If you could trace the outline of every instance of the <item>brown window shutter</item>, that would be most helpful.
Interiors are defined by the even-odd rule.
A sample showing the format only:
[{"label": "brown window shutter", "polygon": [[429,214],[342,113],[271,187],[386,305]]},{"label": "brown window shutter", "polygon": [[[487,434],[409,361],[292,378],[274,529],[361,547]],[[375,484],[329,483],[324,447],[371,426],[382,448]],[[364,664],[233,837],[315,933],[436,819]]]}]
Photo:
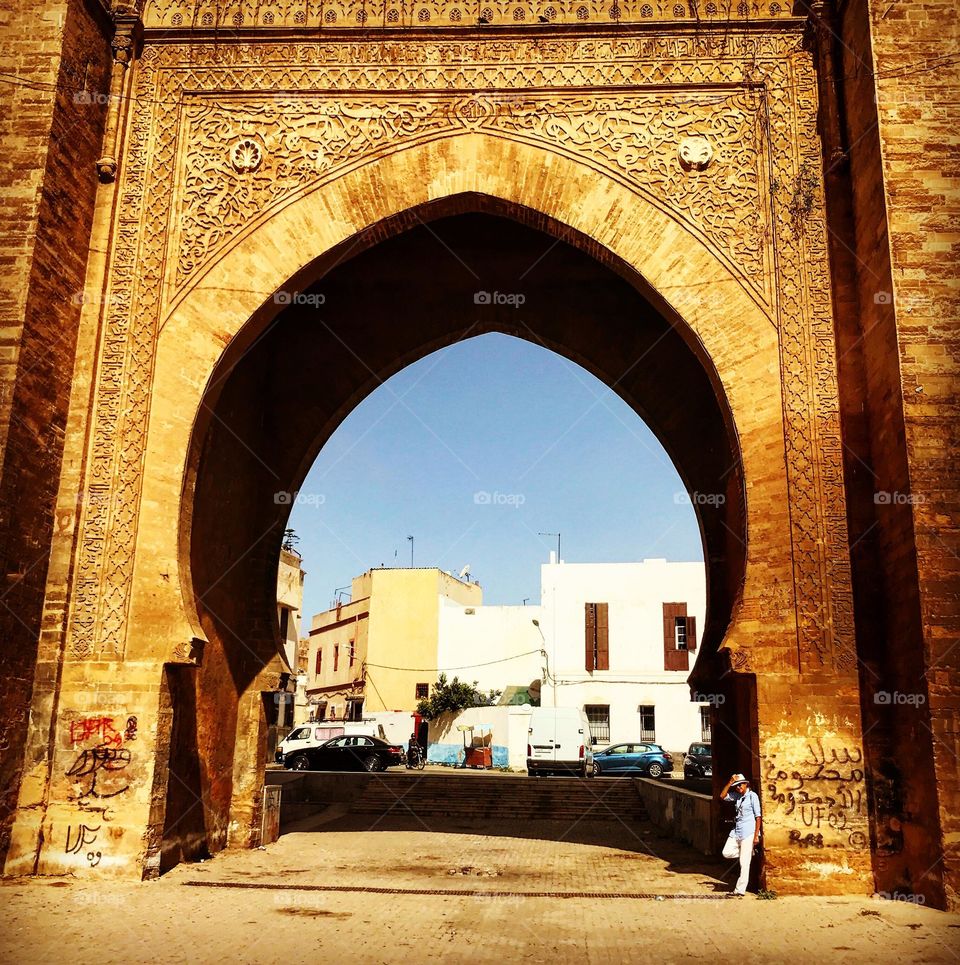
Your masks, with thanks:
[{"label": "brown window shutter", "polygon": [[695,651],[697,646],[696,623],[696,617],[689,615],[687,617],[687,647],[688,651]]},{"label": "brown window shutter", "polygon": [[663,642],[665,655],[675,648],[674,617],[671,609],[672,605],[664,603],[663,606]]},{"label": "brown window shutter", "polygon": [[585,670],[592,671],[595,669],[594,664],[594,650],[596,634],[596,614],[595,605],[590,603],[585,603]]},{"label": "brown window shutter", "polygon": [[597,603],[596,608],[597,655],[597,670],[609,670],[609,636],[608,603]]},{"label": "brown window shutter", "polygon": [[686,651],[678,651],[676,645],[675,622],[676,617],[686,615],[686,603],[663,603],[664,652],[664,670],[681,670],[688,669],[689,661]]}]

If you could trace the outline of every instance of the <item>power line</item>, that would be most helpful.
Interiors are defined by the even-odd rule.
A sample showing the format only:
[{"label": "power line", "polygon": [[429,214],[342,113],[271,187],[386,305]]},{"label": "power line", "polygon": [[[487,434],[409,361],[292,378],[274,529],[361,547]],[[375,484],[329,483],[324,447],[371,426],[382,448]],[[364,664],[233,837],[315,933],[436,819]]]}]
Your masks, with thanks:
[{"label": "power line", "polygon": [[510,661],[534,654],[542,654],[542,649],[537,649],[507,657],[482,663],[452,667],[415,668],[380,665],[373,663],[365,663],[365,666],[398,671],[403,671],[425,673],[434,673],[477,668]]}]

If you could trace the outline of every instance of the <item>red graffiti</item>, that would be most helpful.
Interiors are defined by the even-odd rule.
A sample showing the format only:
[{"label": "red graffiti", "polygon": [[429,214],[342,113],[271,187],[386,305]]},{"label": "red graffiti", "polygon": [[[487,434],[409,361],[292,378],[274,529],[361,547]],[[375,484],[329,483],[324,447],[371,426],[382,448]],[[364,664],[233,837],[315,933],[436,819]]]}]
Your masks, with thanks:
[{"label": "red graffiti", "polygon": [[112,746],[119,747],[123,741],[123,736],[114,728],[113,717],[101,717],[78,718],[70,723],[70,740],[75,743],[88,741],[94,739],[102,746]]}]

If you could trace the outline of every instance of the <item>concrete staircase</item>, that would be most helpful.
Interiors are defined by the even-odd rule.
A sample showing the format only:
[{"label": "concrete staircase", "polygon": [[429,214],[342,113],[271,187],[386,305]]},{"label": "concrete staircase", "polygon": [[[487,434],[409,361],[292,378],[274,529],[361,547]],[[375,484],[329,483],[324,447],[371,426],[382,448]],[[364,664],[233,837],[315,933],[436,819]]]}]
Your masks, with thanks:
[{"label": "concrete staircase", "polygon": [[598,822],[646,820],[647,814],[635,780],[628,779],[534,778],[494,775],[424,774],[302,774],[302,784],[283,793],[300,815],[314,807],[340,803],[348,813],[396,817],[443,818],[460,822],[499,820],[536,822],[582,820],[591,824]]}]

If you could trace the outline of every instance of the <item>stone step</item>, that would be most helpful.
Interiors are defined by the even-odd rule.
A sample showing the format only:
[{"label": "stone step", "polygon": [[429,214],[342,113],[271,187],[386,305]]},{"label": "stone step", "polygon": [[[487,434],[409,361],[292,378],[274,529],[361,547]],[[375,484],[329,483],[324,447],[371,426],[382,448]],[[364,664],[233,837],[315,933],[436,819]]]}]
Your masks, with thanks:
[{"label": "stone step", "polygon": [[359,795],[350,804],[350,810],[357,814],[411,814],[427,817],[448,817],[478,820],[501,819],[524,820],[568,820],[587,819],[591,821],[621,820],[634,821],[646,819],[646,812],[635,785],[628,781],[616,785],[577,778],[535,779],[414,775],[391,775],[388,779],[371,776]]}]

